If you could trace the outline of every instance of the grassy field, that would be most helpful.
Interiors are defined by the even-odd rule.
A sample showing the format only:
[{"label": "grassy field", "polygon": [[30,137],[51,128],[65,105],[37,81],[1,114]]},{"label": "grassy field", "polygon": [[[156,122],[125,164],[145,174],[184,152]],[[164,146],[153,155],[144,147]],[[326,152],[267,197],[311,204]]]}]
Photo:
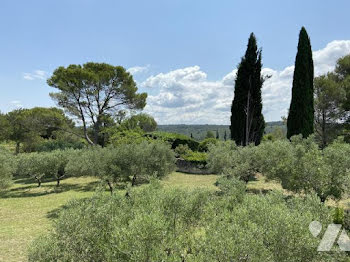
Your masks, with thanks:
[{"label": "grassy field", "polygon": [[[45,182],[39,189],[34,181],[26,179],[16,179],[14,185],[7,191],[0,193],[0,261],[8,262],[15,261],[26,261],[26,253],[28,244],[35,238],[44,233],[50,229],[60,207],[65,204],[71,199],[76,198],[83,198],[92,196],[100,183],[96,178],[86,177],[80,178],[69,178],[62,181],[60,188],[57,188],[55,182]],[[184,188],[208,188],[215,190],[214,183],[218,177],[214,175],[190,175],[179,173],[173,173],[161,182],[166,186],[178,186]]]},{"label": "grassy field", "polygon": [[[88,177],[82,177],[80,178],[69,178],[62,181],[60,188],[57,188],[55,182],[45,182],[39,189],[34,181],[27,179],[16,179],[14,185],[7,191],[0,193],[0,261],[26,261],[26,253],[28,244],[35,238],[46,232],[50,229],[59,209],[71,199],[78,198],[83,198],[92,196],[100,184],[96,178]],[[192,175],[175,172],[162,181],[163,185],[167,187],[196,188],[205,188],[213,191],[217,189],[214,184],[218,177],[217,175]],[[281,186],[276,183],[266,181],[263,176],[257,175],[256,180],[248,183],[248,192],[253,193],[265,193],[266,191],[275,189],[282,190]],[[350,203],[349,199],[338,203],[345,208]],[[332,205],[338,204],[331,202]]]}]

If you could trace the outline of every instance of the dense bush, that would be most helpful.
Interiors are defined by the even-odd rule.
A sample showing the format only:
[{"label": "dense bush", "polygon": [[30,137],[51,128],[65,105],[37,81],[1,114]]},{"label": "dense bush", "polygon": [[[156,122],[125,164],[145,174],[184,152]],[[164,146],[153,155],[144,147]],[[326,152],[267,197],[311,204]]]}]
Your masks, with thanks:
[{"label": "dense bush", "polygon": [[56,150],[75,149],[80,149],[84,148],[85,144],[82,142],[76,142],[60,140],[55,140],[51,139],[49,140],[45,140],[41,143],[40,143],[35,147],[35,151],[42,152],[47,152]]},{"label": "dense bush", "polygon": [[223,173],[227,175],[232,177],[236,177],[247,182],[248,182],[251,177],[255,175],[258,170],[258,166],[255,157],[256,146],[240,147],[236,146],[234,142],[229,141],[227,142],[219,142],[215,145],[209,146],[208,159],[208,165],[211,170],[215,173],[221,174]]},{"label": "dense bush", "polygon": [[57,186],[59,186],[60,182],[63,178],[67,176],[66,167],[69,161],[77,151],[70,149],[65,150],[57,150],[49,152],[42,152],[24,153],[17,156],[17,165],[16,167],[18,175],[27,176],[34,178],[40,187],[43,177],[55,179],[57,182]]},{"label": "dense bush", "polygon": [[208,159],[208,165],[209,167],[214,173],[219,174],[223,172],[226,169],[232,168],[234,155],[237,148],[236,144],[230,140],[225,142],[220,141],[216,144],[212,144],[209,146]]},{"label": "dense bush", "polygon": [[199,143],[199,148],[197,149],[201,152],[207,152],[209,150],[209,146],[212,144],[216,145],[215,144],[220,140],[213,138],[207,138],[205,139]]},{"label": "dense bush", "polygon": [[77,154],[78,154],[78,151],[72,149],[69,149],[65,150],[57,150],[49,152],[44,154],[44,157],[46,161],[46,166],[45,175],[49,176],[57,181],[57,186],[59,186],[62,179],[67,177],[68,175],[66,171],[66,168],[70,160]]},{"label": "dense bush", "polygon": [[183,159],[194,164],[203,165],[204,167],[207,163],[207,154],[203,152],[195,152],[191,151],[189,152],[183,156]]},{"label": "dense bush", "polygon": [[115,147],[101,148],[97,147],[82,151],[74,156],[69,162],[67,166],[67,172],[72,175],[86,175],[99,177],[102,181],[106,181],[112,193],[115,184],[117,183],[130,181],[132,185],[146,181],[153,177],[160,178],[174,171],[175,167],[175,159],[174,152],[166,144],[159,142],[148,142],[144,141],[140,143],[122,144]]},{"label": "dense bush", "polygon": [[268,178],[280,180],[284,188],[296,192],[303,192],[305,193],[316,192],[323,202],[329,197],[340,199],[345,193],[349,192],[350,186],[350,145],[338,140],[322,151],[314,141],[313,136],[306,139],[297,136],[292,138],[292,142],[284,141],[268,142],[264,143],[257,148],[255,155],[259,168]]},{"label": "dense bush", "polygon": [[244,198],[246,190],[246,184],[242,181],[235,177],[225,176],[221,176],[216,182],[216,186],[220,189],[220,193],[225,195],[225,196],[230,198],[230,203],[234,204],[237,202],[242,202]]},{"label": "dense bush", "polygon": [[346,261],[342,254],[333,253],[330,259],[325,252],[316,252],[320,239],[313,237],[309,232],[309,223],[315,220],[325,225],[333,221],[330,212],[318,199],[312,196],[303,199],[295,198],[287,200],[280,194],[254,195],[246,195],[242,200],[234,202],[225,195],[215,195],[202,190],[193,192],[177,189],[163,189],[154,183],[143,188],[132,189],[128,198],[117,194],[111,197],[99,195],[89,199],[72,201],[61,213],[50,235],[38,238],[31,246],[29,254],[29,261],[166,261],[292,261]]},{"label": "dense bush", "polygon": [[149,133],[144,136],[154,139],[159,140],[170,143],[172,149],[176,148],[180,145],[188,145],[189,148],[193,151],[198,151],[199,145],[199,143],[191,138],[184,135],[171,133],[163,132],[152,132],[154,133]]},{"label": "dense bush", "polygon": [[12,184],[12,177],[15,170],[14,168],[15,164],[15,160],[13,155],[8,152],[8,151],[0,149],[0,190],[7,188]]},{"label": "dense bush", "polygon": [[24,153],[17,156],[17,169],[16,173],[21,176],[28,176],[36,180],[38,184],[38,187],[40,187],[42,182],[43,177],[45,176],[47,171],[49,167],[49,163],[47,161],[46,154],[48,153],[42,153],[34,152],[32,153]]},{"label": "dense bush", "polygon": [[140,129],[129,130],[125,129],[126,130],[117,130],[114,132],[110,134],[110,142],[113,146],[117,146],[123,144],[132,144],[136,143],[137,144],[141,143],[145,141],[150,141],[151,139],[145,136],[142,130]]},{"label": "dense bush", "polygon": [[281,182],[283,188],[294,192],[303,193],[309,193],[316,192],[323,202],[330,197],[340,199],[345,194],[349,192],[350,186],[350,145],[338,140],[321,151],[312,136],[307,139],[303,139],[298,136],[293,136],[290,142],[286,140],[267,141],[258,146],[237,147],[231,142],[220,142],[216,145],[209,146],[208,156],[208,165],[214,173],[224,173],[241,179],[247,181],[258,172],[262,172],[268,179],[272,179]]}]

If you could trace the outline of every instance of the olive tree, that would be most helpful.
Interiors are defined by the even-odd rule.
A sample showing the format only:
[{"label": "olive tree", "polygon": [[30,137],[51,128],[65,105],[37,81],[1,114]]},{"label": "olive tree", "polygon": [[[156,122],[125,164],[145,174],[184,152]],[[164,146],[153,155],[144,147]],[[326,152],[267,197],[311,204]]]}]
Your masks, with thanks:
[{"label": "olive tree", "polygon": [[339,199],[348,191],[350,175],[350,145],[338,140],[322,151],[315,142],[312,136],[306,139],[302,139],[301,136],[293,136],[291,142],[285,141],[266,142],[259,146],[256,151],[256,156],[259,170],[270,179],[274,179],[280,181],[283,188],[295,192],[299,192],[308,193],[315,192],[323,202],[330,197]]},{"label": "olive tree", "polygon": [[15,170],[14,165],[15,167],[15,161],[14,156],[7,152],[8,151],[2,150],[0,148],[0,190],[8,188],[12,183],[12,177]]},{"label": "olive tree", "polygon": [[[116,193],[111,197],[101,194],[87,199],[71,201],[61,212],[52,232],[39,238],[30,246],[29,261],[166,261],[273,261],[287,262],[292,261],[346,261],[346,254],[334,253],[330,256],[325,252],[318,252],[316,248],[321,240],[312,236],[309,231],[309,223],[315,220],[325,226],[332,222],[331,211],[313,195],[302,198],[285,199],[282,194],[272,193],[265,195],[247,195],[237,202],[226,194],[218,195],[204,190],[190,191],[184,189],[164,188],[158,183],[152,183],[142,188],[131,188],[129,198]],[[242,185],[242,181],[235,180]]]},{"label": "olive tree", "polygon": [[46,153],[40,153],[34,152],[32,153],[24,153],[17,156],[17,169],[16,173],[20,175],[25,175],[35,179],[38,183],[38,187],[40,187],[42,182],[42,178],[46,175],[47,175],[47,171],[49,167],[49,164],[47,160]]},{"label": "olive tree", "polygon": [[251,177],[255,175],[257,171],[257,166],[255,158],[255,151],[256,147],[252,145],[246,147],[236,146],[234,142],[229,141],[225,142],[220,142],[215,145],[209,146],[208,159],[208,164],[212,171],[215,173],[223,174],[229,177],[236,177],[246,182],[247,183]]},{"label": "olive tree", "polygon": [[51,177],[55,179],[57,183],[57,186],[60,186],[60,181],[67,176],[66,168],[69,161],[74,155],[78,153],[78,151],[70,149],[66,149],[68,150],[57,150],[49,152],[41,153],[44,158],[46,161],[46,170],[44,170],[46,175]]},{"label": "olive tree", "polygon": [[67,172],[73,175],[87,175],[99,177],[103,181],[107,183],[112,194],[115,183],[122,182],[130,182],[132,186],[150,180],[152,177],[161,178],[175,170],[175,156],[173,152],[167,144],[159,142],[143,142],[139,143],[125,144],[121,144],[115,147],[99,148],[94,148],[82,151],[71,158],[67,166]]}]

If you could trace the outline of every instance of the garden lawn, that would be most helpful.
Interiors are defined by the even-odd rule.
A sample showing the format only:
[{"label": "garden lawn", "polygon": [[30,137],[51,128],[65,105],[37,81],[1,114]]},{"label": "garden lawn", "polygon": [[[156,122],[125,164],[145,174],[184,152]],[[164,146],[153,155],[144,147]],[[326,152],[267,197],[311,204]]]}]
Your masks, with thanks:
[{"label": "garden lawn", "polygon": [[[61,186],[57,189],[55,181],[49,182],[44,182],[39,189],[34,181],[26,178],[16,179],[13,186],[9,190],[0,193],[0,262],[27,261],[26,256],[28,245],[32,240],[51,229],[54,219],[57,215],[57,211],[65,205],[69,200],[89,197],[93,195],[96,189],[100,183],[98,179],[90,177],[81,177],[77,178],[67,178],[61,182]],[[217,175],[189,175],[175,172],[167,177],[161,182],[166,186],[175,186],[191,188],[208,188],[215,190],[214,184],[217,178]]]}]

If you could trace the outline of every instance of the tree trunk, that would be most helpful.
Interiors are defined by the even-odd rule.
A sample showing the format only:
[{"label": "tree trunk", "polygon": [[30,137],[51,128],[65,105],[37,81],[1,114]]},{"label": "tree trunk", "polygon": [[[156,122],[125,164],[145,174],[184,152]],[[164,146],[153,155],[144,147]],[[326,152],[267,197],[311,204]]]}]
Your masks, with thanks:
[{"label": "tree trunk", "polygon": [[65,174],[65,173],[64,169],[59,169],[57,173],[57,178],[56,176],[57,183],[57,187],[61,186],[60,185],[60,181],[64,178]]},{"label": "tree trunk", "polygon": [[99,144],[99,137],[100,127],[101,123],[100,125],[100,121],[98,118],[94,126],[94,141],[93,141],[95,145]]},{"label": "tree trunk", "polygon": [[37,177],[34,178],[37,180],[38,186],[39,188],[41,185],[41,179]]},{"label": "tree trunk", "polygon": [[20,152],[20,142],[16,142],[16,146],[15,153],[17,156]]},{"label": "tree trunk", "polygon": [[85,118],[84,113],[81,106],[80,102],[78,100],[78,104],[83,125],[84,136],[87,141],[90,145],[96,145],[91,140],[88,135],[87,131],[87,127]]},{"label": "tree trunk", "polygon": [[319,196],[322,203],[324,203],[326,201],[327,197],[323,196]]},{"label": "tree trunk", "polygon": [[105,181],[107,182],[111,195],[113,195],[113,187],[112,183],[108,180]]},{"label": "tree trunk", "polygon": [[322,114],[322,148],[323,150],[326,146],[327,141],[326,140],[326,123],[325,116],[325,112],[323,109]]},{"label": "tree trunk", "polygon": [[135,186],[136,182],[136,176],[134,175],[132,179],[132,186],[131,184],[132,187]]}]

